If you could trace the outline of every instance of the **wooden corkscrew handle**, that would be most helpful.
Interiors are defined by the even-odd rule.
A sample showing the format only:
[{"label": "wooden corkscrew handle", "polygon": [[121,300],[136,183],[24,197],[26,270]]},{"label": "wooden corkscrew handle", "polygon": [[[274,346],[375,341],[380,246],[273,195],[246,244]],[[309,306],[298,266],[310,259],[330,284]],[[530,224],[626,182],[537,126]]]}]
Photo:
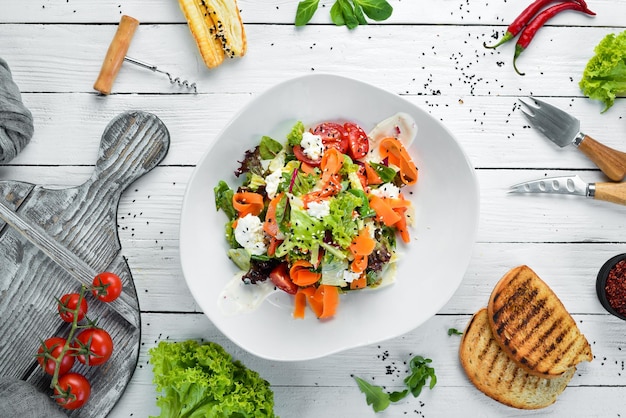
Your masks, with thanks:
[{"label": "wooden corkscrew handle", "polygon": [[139,21],[127,15],[123,15],[120,21],[118,28],[112,41],[109,47],[101,68],[98,78],[94,84],[93,88],[102,94],[106,95],[110,94],[113,83],[121,67],[129,47],[135,31],[139,24]]}]

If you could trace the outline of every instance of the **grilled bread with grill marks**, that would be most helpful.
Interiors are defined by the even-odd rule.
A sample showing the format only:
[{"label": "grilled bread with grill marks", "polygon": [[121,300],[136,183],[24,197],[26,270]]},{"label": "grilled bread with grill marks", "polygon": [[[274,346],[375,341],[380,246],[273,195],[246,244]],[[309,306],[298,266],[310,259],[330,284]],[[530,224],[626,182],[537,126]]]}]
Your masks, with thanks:
[{"label": "grilled bread with grill marks", "polygon": [[462,366],[471,382],[482,392],[493,399],[509,406],[521,409],[537,409],[547,407],[555,402],[559,394],[563,392],[575,371],[574,366],[558,377],[550,379],[543,378],[529,374],[515,363],[500,347],[494,338],[489,321],[487,309],[483,308],[474,315],[467,327],[463,335],[460,346],[459,354]]},{"label": "grilled bread with grill marks", "polygon": [[488,305],[488,318],[495,339],[508,356],[528,372],[534,375],[547,378],[554,378],[569,372],[574,366],[583,361],[592,361],[591,347],[560,300],[544,281],[540,279],[534,271],[524,265],[512,269],[498,282],[491,294]]}]

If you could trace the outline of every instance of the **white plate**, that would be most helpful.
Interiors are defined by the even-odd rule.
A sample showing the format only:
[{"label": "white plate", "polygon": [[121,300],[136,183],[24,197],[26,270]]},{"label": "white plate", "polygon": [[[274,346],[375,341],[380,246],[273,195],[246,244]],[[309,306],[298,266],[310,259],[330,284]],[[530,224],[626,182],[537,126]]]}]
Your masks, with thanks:
[{"label": "white plate", "polygon": [[[417,327],[439,311],[459,286],[469,262],[477,228],[479,211],[479,192],[473,168],[452,134],[432,116],[399,96],[359,81],[332,75],[309,75],[289,80],[274,87],[251,101],[225,128],[198,164],[189,182],[183,204],[180,227],[180,256],[186,281],[199,306],[217,328],[235,343],[254,355],[271,360],[292,361],[312,359],[399,336]],[[401,257],[395,283],[380,290],[353,292],[342,296],[336,317],[327,321],[319,321],[309,309],[304,320],[293,319],[290,295],[264,302],[257,311],[232,316],[223,314],[218,306],[218,296],[237,270],[226,254],[228,247],[224,239],[225,213],[216,211],[213,189],[220,179],[235,189],[240,183],[233,173],[246,150],[256,146],[263,135],[268,135],[282,142],[295,122],[301,120],[307,127],[326,120],[349,120],[359,123],[367,133],[377,123],[398,112],[406,112],[414,118],[418,126],[417,136],[409,151],[419,169],[419,180],[409,195],[416,209],[416,224],[411,231],[412,242],[405,247],[399,239]]]}]

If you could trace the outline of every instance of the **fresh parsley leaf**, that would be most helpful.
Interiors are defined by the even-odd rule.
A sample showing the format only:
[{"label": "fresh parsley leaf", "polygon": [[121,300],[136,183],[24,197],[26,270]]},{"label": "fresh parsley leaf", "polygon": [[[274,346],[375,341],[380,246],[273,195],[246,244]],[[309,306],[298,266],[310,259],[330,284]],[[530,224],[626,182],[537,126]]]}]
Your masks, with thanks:
[{"label": "fresh parsley leaf", "polygon": [[461,335],[464,333],[454,328],[449,328],[448,331],[448,336],[457,335]]},{"label": "fresh parsley leaf", "polygon": [[307,24],[311,19],[315,13],[317,9],[319,4],[319,0],[304,0],[299,2],[296,14],[295,25],[298,26],[303,26]]},{"label": "fresh parsley leaf", "polygon": [[437,382],[434,368],[429,365],[433,360],[418,356],[414,356],[410,362],[410,374],[403,380],[408,389],[389,393],[385,392],[381,387],[373,385],[354,375],[354,377],[360,389],[366,396],[366,400],[367,404],[372,406],[375,412],[379,412],[387,408],[391,402],[397,402],[403,399],[410,393],[415,397],[419,396],[424,386],[429,381],[429,389],[433,389]]},{"label": "fresh parsley leaf", "polygon": [[434,369],[428,365],[433,361],[430,359],[426,359],[420,356],[416,356],[410,361],[411,374],[405,378],[404,382],[409,388],[414,397],[418,397],[420,394],[427,381],[430,380],[429,388],[432,389],[436,384],[437,380]]},{"label": "fresh parsley leaf", "polygon": [[381,21],[385,20],[390,17],[393,11],[392,6],[385,0],[352,0],[361,6],[365,14],[371,19],[377,21]]},{"label": "fresh parsley leaf", "polygon": [[383,391],[381,387],[373,385],[358,377],[354,376],[359,388],[365,395],[367,404],[372,406],[372,407],[375,412],[379,412],[385,410],[389,406],[390,402],[389,394]]}]

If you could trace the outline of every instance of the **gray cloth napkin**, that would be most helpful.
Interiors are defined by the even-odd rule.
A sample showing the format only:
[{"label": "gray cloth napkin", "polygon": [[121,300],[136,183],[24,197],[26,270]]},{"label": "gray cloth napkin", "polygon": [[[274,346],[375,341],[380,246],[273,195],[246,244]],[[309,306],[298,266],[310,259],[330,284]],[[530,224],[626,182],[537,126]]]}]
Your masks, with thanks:
[{"label": "gray cloth napkin", "polygon": [[33,118],[31,113],[22,103],[20,91],[12,78],[10,70],[6,61],[0,58],[0,163],[6,163],[15,158],[20,151],[28,144],[34,133]]},{"label": "gray cloth napkin", "polygon": [[67,417],[48,396],[38,390],[31,384],[15,378],[7,377],[0,377],[0,418],[67,418]]}]

